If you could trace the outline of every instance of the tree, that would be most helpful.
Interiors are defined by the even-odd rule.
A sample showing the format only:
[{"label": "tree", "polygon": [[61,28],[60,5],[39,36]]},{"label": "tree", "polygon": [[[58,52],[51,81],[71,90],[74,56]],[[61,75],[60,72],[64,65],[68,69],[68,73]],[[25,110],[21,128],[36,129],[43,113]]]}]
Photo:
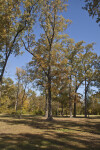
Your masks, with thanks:
[{"label": "tree", "polygon": [[89,97],[89,107],[88,105],[89,109],[88,107],[89,113],[89,114],[94,115],[100,115],[100,92],[98,91],[99,92],[95,92],[95,94],[92,93]]},{"label": "tree", "polygon": [[17,94],[15,106],[15,110],[17,111],[18,104],[19,100],[19,93],[20,95],[21,105],[21,109],[20,116],[21,116],[23,108],[23,105],[26,98],[25,99],[26,95],[26,90],[29,90],[27,89],[30,82],[30,77],[29,79],[27,68],[26,69],[26,70],[20,68],[16,68],[16,74],[18,83],[17,84]]},{"label": "tree", "polygon": [[21,53],[20,51],[21,43],[20,39],[25,31],[31,29],[36,16],[37,11],[40,5],[41,5],[40,0],[5,0],[7,1],[1,0],[0,3],[0,13],[1,11],[0,18],[1,22],[0,23],[0,102],[1,100],[1,94],[2,80],[7,63],[9,58],[11,54],[14,54],[15,56]]},{"label": "tree", "polygon": [[30,51],[29,47],[23,42],[24,45],[26,50],[32,54],[37,63],[37,66],[42,69],[43,73],[44,72],[47,79],[48,91],[48,119],[51,120],[52,118],[52,109],[51,102],[52,104],[51,92],[51,88],[53,79],[55,76],[54,77],[54,72],[57,73],[57,69],[60,68],[59,65],[61,60],[64,65],[63,61],[63,57],[61,57],[61,53],[63,56],[63,46],[61,43],[61,39],[67,38],[66,37],[66,35],[61,35],[60,33],[64,31],[67,28],[68,24],[70,21],[65,19],[61,16],[58,16],[58,12],[62,11],[66,8],[66,4],[65,6],[64,1],[59,0],[55,0],[53,1],[49,1],[45,2],[44,0],[43,6],[44,6],[41,11],[41,15],[39,21],[40,19],[40,24],[43,30],[44,30],[44,34],[41,35],[41,37],[36,44],[36,45],[33,51]]},{"label": "tree", "polygon": [[84,53],[82,57],[83,72],[84,76],[85,88],[85,99],[84,97],[85,103],[85,117],[87,117],[87,96],[89,88],[92,83],[93,82],[97,71],[94,66],[95,66],[96,58],[97,60],[97,55],[94,53],[90,51],[93,50],[93,45],[94,43],[90,44],[89,44],[84,47],[85,49]]},{"label": "tree", "polygon": [[19,95],[20,87],[21,78],[19,72],[20,74],[20,69],[18,68],[16,68],[16,72],[17,80],[18,81],[17,84],[17,92],[15,105],[15,111],[17,112],[18,103],[19,99]]},{"label": "tree", "polygon": [[100,76],[99,78],[100,72],[100,57],[99,55],[95,61],[94,67],[97,71],[95,75],[94,82],[94,86],[96,86],[100,92]]},{"label": "tree", "polygon": [[15,100],[16,96],[16,88],[14,84],[12,79],[10,78],[3,78],[2,86],[1,91],[1,103],[0,112],[2,112],[11,113],[14,109]]},{"label": "tree", "polygon": [[68,89],[69,97],[69,101],[70,117],[72,117],[72,102],[74,99],[74,116],[76,116],[76,103],[77,91],[81,84],[82,84],[83,80],[81,74],[82,76],[81,69],[81,62],[80,64],[81,60],[80,55],[83,51],[83,47],[84,48],[82,44],[85,42],[83,41],[82,41],[75,43],[74,40],[70,39],[68,39],[66,43],[66,50],[67,52],[65,56],[68,60],[67,64],[66,65],[66,70],[68,70],[68,79],[64,82],[66,82],[66,88]]},{"label": "tree", "polygon": [[73,78],[74,92],[74,112],[73,116],[76,117],[76,108],[77,100],[79,96],[79,94],[77,92],[79,88],[82,84],[84,80],[82,72],[81,56],[82,51],[83,53],[84,46],[83,45],[84,41],[81,41],[77,43],[76,42],[73,53],[74,54],[72,58],[74,59],[73,64],[74,64],[73,67]]},{"label": "tree", "polygon": [[92,19],[95,15],[96,17],[96,22],[99,23],[100,21],[100,1],[98,0],[85,0],[85,4],[86,2],[85,7],[82,8],[85,9],[87,12],[88,10],[89,16],[92,16]]},{"label": "tree", "polygon": [[7,0],[5,1],[1,0],[1,5],[0,10],[1,8],[0,21],[1,19],[0,28],[0,84],[2,81],[2,77],[3,77],[6,65],[9,58],[12,53],[16,55],[15,56],[19,54],[20,46],[20,38],[24,32],[28,29],[32,28],[33,23],[36,16],[36,11],[38,8],[39,4],[39,0],[33,1],[35,0]]}]

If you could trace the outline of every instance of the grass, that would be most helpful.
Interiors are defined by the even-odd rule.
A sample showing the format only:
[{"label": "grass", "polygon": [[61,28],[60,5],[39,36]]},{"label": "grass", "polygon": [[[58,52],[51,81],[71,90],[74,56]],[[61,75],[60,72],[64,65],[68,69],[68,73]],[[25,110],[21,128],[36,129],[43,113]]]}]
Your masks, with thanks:
[{"label": "grass", "polygon": [[99,150],[100,148],[100,116],[93,116],[89,118],[68,118],[64,117],[64,118],[59,117],[55,117],[53,121],[51,122],[46,121],[45,117],[38,117],[34,116],[24,115],[22,119],[18,119],[10,116],[4,115],[0,115],[0,150]]}]

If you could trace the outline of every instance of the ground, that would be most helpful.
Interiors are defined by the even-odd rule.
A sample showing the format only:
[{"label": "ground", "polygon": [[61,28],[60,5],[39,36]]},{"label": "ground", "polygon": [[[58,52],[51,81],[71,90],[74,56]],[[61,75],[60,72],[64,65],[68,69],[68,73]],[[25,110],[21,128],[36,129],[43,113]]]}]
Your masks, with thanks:
[{"label": "ground", "polygon": [[100,116],[91,117],[89,118],[82,118],[80,117],[76,118],[72,118],[62,117],[64,118],[58,117],[54,117],[53,121],[51,122],[47,121],[44,117],[39,117],[27,115],[26,116],[24,115],[22,119],[20,119],[6,115],[0,115],[0,150],[99,150],[100,148]]}]

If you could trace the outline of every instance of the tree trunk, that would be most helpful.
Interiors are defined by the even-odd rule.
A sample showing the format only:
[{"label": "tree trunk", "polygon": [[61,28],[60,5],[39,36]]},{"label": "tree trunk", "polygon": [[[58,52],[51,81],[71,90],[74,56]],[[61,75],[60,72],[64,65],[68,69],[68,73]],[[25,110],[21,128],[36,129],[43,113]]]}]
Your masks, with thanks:
[{"label": "tree trunk", "polygon": [[72,116],[76,117],[76,93],[75,91],[74,103],[74,115]]},{"label": "tree trunk", "polygon": [[2,83],[2,76],[0,74],[0,86]]},{"label": "tree trunk", "polygon": [[87,95],[86,82],[86,76],[85,78],[85,118],[87,118]]},{"label": "tree trunk", "polygon": [[74,101],[74,115],[72,116],[76,117],[76,101]]},{"label": "tree trunk", "polygon": [[[52,118],[52,99],[51,99],[51,64],[50,64],[51,63],[51,46],[52,46],[52,44],[50,44],[50,50],[49,50],[49,68],[48,68],[48,75],[47,75],[47,78],[48,78],[48,116],[47,116],[47,120],[51,121],[53,118]],[[53,41],[51,43],[54,42]],[[53,39],[52,39],[53,40]]]},{"label": "tree trunk", "polygon": [[75,91],[74,104],[74,115],[72,116],[76,117],[76,105],[77,95],[76,97],[78,87],[77,86],[77,75],[75,75]]},{"label": "tree trunk", "polygon": [[20,81],[19,79],[18,84],[17,95],[15,105],[15,110],[17,113],[18,101],[19,91],[19,87]]},{"label": "tree trunk", "polygon": [[8,58],[6,58],[4,65],[1,71],[0,80],[0,108],[1,106],[1,90],[2,84],[2,80],[4,73],[5,68],[7,63]]},{"label": "tree trunk", "polygon": [[62,106],[62,110],[61,114],[63,117],[63,103]]},{"label": "tree trunk", "polygon": [[0,78],[0,83],[2,83],[2,80],[4,73],[7,63],[8,60],[11,53],[11,49],[8,54],[6,52],[6,56],[3,67],[2,68]]},{"label": "tree trunk", "polygon": [[48,99],[46,91],[45,93],[46,94],[45,97],[46,98],[45,101],[46,99],[45,104],[45,116],[47,119],[48,115]]},{"label": "tree trunk", "polygon": [[71,91],[71,75],[70,77],[69,90],[69,108],[70,114],[70,118],[72,118],[72,104]]},{"label": "tree trunk", "polygon": [[15,106],[15,111],[17,112],[18,100],[19,99],[16,99]]},{"label": "tree trunk", "polygon": [[21,103],[21,107],[20,118],[22,118],[23,108],[24,99],[25,93],[25,89],[24,92]]},{"label": "tree trunk", "polygon": [[27,86],[26,84],[24,91],[23,90],[23,95],[21,105],[21,109],[20,118],[22,118],[23,109],[23,105],[25,100],[24,99],[26,92],[26,86]]},{"label": "tree trunk", "polygon": [[2,85],[2,81],[0,81],[0,108],[1,106],[1,98],[2,90],[1,92]]},{"label": "tree trunk", "polygon": [[51,121],[52,119],[52,107],[51,103],[52,105],[51,92],[51,76],[49,74],[48,81],[48,113],[47,120]]},{"label": "tree trunk", "polygon": [[58,103],[56,110],[56,116],[60,115],[59,114],[59,105]]},{"label": "tree trunk", "polygon": [[56,108],[56,117],[58,114],[58,108]]},{"label": "tree trunk", "polygon": [[72,106],[71,97],[70,100],[69,104],[70,110],[70,118],[72,118]]},{"label": "tree trunk", "polygon": [[67,106],[66,109],[66,117],[68,115],[67,110]]},{"label": "tree trunk", "polygon": [[70,114],[70,118],[72,118],[72,106],[71,93],[71,89],[69,92],[69,108]]}]

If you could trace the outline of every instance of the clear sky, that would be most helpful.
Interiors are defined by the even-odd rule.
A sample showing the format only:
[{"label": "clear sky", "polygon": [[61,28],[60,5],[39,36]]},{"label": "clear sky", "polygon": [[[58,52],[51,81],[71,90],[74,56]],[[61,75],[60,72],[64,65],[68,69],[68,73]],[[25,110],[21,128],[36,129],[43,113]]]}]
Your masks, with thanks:
[{"label": "clear sky", "polygon": [[[85,5],[84,0],[69,0],[68,2],[69,6],[68,7],[67,12],[64,12],[63,15],[66,19],[68,19],[72,20],[72,23],[68,28],[66,32],[70,37],[71,39],[72,37],[75,41],[76,42],[83,40],[88,44],[94,42],[97,44],[94,47],[94,52],[96,52],[99,56],[100,54],[100,29],[99,24],[96,23],[96,19],[91,17],[90,18],[88,12],[82,9],[83,6]],[[14,81],[15,79],[15,77],[16,67],[20,67],[25,66],[30,60],[31,62],[32,56],[27,52],[26,52],[21,56],[14,57],[13,55],[11,56],[10,57],[6,68],[5,77],[11,77]],[[39,38],[39,33],[40,35],[41,31],[39,27],[39,26],[38,22],[35,26],[34,31],[35,35],[36,33],[36,38]]]}]

